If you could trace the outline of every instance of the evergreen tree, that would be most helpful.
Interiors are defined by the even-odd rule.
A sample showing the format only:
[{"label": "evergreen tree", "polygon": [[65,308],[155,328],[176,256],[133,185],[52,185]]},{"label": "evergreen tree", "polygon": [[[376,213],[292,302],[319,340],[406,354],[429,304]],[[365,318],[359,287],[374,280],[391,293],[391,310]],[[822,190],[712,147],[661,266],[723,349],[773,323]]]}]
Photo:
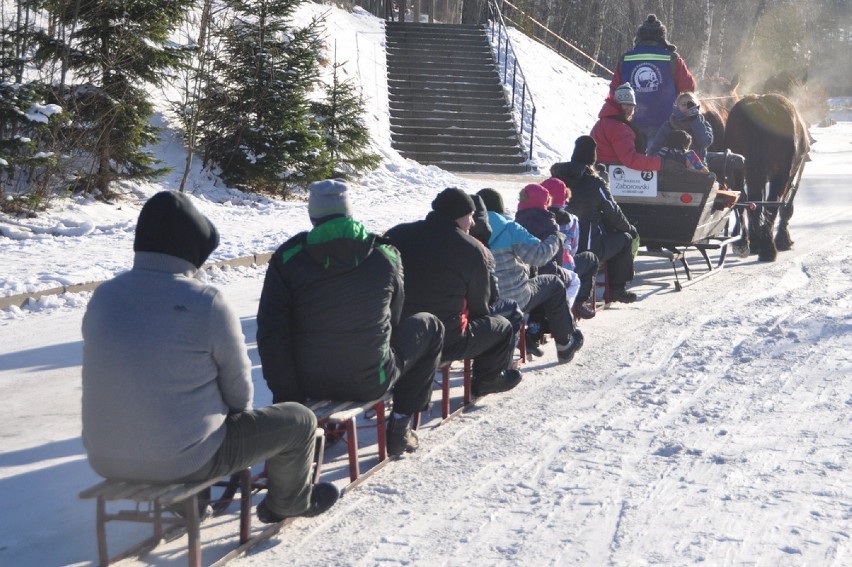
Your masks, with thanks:
[{"label": "evergreen tree", "polygon": [[156,167],[157,160],[143,148],[157,140],[158,130],[149,121],[154,109],[142,85],[161,85],[169,70],[178,66],[186,51],[169,43],[169,36],[196,0],[46,0],[45,5],[57,24],[74,30],[62,37],[69,39],[44,38],[37,57],[43,62],[61,61],[75,81],[56,94],[57,99],[65,101],[74,119],[66,134],[72,139],[79,153],[89,159],[81,168],[78,189],[85,191],[97,190],[105,199],[113,195],[109,185],[113,180],[151,178],[166,170]]},{"label": "evergreen tree", "polygon": [[317,54],[321,46],[321,23],[318,19],[298,30],[287,24],[301,0],[258,0],[251,2],[226,0],[233,12],[228,27],[222,30],[222,51],[217,58],[206,97],[200,104],[200,129],[205,152],[205,163],[218,165],[226,182],[238,187],[286,196],[292,185],[311,181],[323,159],[322,139],[310,114],[309,95],[318,77]]},{"label": "evergreen tree", "polygon": [[369,131],[361,117],[364,111],[363,100],[356,86],[350,79],[342,80],[340,76],[343,70],[343,64],[335,63],[333,67],[332,82],[325,87],[325,100],[313,104],[313,111],[322,131],[325,144],[327,159],[319,173],[321,177],[346,177],[377,167],[382,158],[366,150],[370,141]]},{"label": "evergreen tree", "polygon": [[58,162],[52,128],[59,122],[61,108],[54,104],[44,104],[44,94],[48,91],[40,80],[25,80],[25,70],[35,29],[32,23],[35,19],[32,2],[21,1],[17,5],[17,9],[13,18],[3,20],[0,26],[0,209],[6,212],[29,212],[43,208],[50,189],[50,180]]}]

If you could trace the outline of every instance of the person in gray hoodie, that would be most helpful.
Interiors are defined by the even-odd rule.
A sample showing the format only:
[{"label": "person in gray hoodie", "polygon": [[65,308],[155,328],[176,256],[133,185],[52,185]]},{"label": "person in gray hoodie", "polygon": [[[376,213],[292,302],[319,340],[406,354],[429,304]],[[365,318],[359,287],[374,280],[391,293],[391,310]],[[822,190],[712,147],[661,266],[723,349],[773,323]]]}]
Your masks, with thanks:
[{"label": "person in gray hoodie", "polygon": [[290,516],[312,516],[327,510],[340,496],[333,483],[310,484],[317,418],[307,408],[295,403],[283,403],[252,410],[251,368],[239,319],[218,290],[196,277],[196,273],[219,242],[219,235],[211,221],[198,212],[186,194],[168,191],[156,194],[142,207],[135,232],[133,268],[96,288],[83,319],[82,410],[83,440],[91,467],[103,477],[165,483],[198,481],[226,476],[262,461],[267,460],[268,494],[258,507],[258,517],[264,522],[275,522]]}]

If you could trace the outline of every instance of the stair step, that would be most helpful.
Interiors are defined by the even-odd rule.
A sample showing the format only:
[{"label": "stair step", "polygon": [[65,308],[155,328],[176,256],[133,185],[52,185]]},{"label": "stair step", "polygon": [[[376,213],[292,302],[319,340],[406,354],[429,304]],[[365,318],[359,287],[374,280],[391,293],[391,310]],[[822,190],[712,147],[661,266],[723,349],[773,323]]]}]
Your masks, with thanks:
[{"label": "stair step", "polygon": [[431,163],[425,162],[420,162],[429,165],[434,165],[446,171],[456,172],[479,173],[500,173],[505,174],[524,173],[532,171],[532,167],[527,163],[515,165],[480,163],[464,163],[442,162],[435,162]]},{"label": "stair step", "polygon": [[482,154],[507,155],[524,155],[523,150],[518,147],[517,140],[513,139],[498,140],[495,142],[503,142],[503,145],[491,145],[491,140],[483,140],[472,143],[468,140],[456,144],[446,141],[436,142],[431,138],[409,139],[403,140],[392,139],[392,147],[400,152],[419,153],[438,153],[442,152],[463,153],[468,152]]},{"label": "stair step", "polygon": [[392,127],[412,127],[417,128],[430,127],[450,129],[458,128],[467,129],[473,128],[478,129],[500,127],[504,127],[514,131],[515,125],[511,118],[506,116],[501,120],[497,119],[471,120],[465,120],[457,118],[413,118],[401,115],[391,117],[390,122]]},{"label": "stair step", "polygon": [[389,102],[391,114],[413,111],[466,112],[476,111],[509,112],[509,107],[504,100],[493,100],[473,99],[469,101],[446,97],[423,98],[416,100],[411,95],[406,98],[401,97],[391,98]]}]

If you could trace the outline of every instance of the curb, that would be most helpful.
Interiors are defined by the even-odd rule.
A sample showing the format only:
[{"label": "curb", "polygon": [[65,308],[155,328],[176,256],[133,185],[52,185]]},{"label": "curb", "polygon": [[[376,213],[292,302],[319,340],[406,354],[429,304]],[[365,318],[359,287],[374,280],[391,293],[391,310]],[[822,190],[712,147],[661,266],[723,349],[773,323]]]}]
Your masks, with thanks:
[{"label": "curb", "polygon": [[[24,307],[30,300],[35,301],[43,297],[68,293],[91,292],[105,281],[90,282],[47,289],[29,293],[0,297],[0,309],[5,309],[11,307]],[[242,257],[203,265],[201,269],[209,269],[215,267],[244,267],[261,266],[268,263],[274,253],[270,252]]]}]

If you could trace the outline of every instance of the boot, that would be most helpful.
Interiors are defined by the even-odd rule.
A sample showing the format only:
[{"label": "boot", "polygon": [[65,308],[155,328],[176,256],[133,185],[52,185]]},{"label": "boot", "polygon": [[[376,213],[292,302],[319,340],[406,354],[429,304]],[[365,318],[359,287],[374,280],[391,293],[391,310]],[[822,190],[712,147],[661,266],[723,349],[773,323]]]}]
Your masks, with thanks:
[{"label": "boot", "polygon": [[541,333],[534,334],[527,331],[525,333],[525,346],[527,354],[537,357],[544,357],[544,352],[541,347]]},{"label": "boot", "polygon": [[611,289],[610,294],[610,302],[631,303],[635,302],[637,300],[637,296],[635,293],[628,291],[623,287],[619,288],[615,288]]},{"label": "boot", "polygon": [[418,448],[419,442],[418,438],[415,432],[411,430],[410,425],[411,420],[410,416],[399,418],[392,417],[387,421],[386,434],[387,452],[389,456],[396,456],[401,455],[406,452],[414,452]]},{"label": "boot", "polygon": [[580,329],[576,329],[566,343],[560,343],[558,340],[556,344],[557,350],[558,363],[567,363],[571,361],[578,350],[583,346],[584,338]]},{"label": "boot", "polygon": [[573,312],[576,319],[591,319],[595,317],[596,311],[589,306],[586,302],[579,302],[574,305]]},{"label": "boot", "polygon": [[521,371],[511,368],[504,371],[495,378],[486,380],[474,379],[472,386],[472,392],[473,396],[478,397],[494,393],[504,392],[512,389],[519,384],[522,378]]},{"label": "boot", "polygon": [[289,517],[314,517],[326,511],[333,506],[340,496],[340,490],[332,483],[324,482],[313,485],[311,493],[309,508],[300,514],[284,515],[278,514],[269,508],[267,502],[267,497],[258,505],[256,511],[259,521],[266,524],[278,523]]}]

